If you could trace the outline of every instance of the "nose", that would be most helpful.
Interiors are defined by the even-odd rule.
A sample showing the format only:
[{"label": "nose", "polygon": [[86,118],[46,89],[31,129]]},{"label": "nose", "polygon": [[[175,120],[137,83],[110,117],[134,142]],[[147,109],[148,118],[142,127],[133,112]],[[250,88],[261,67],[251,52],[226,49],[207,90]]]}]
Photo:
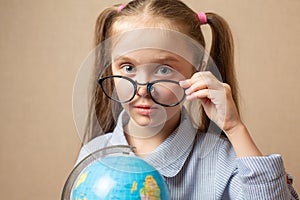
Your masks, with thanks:
[{"label": "nose", "polygon": [[140,83],[136,82],[138,86],[137,87],[137,95],[143,97],[147,96],[148,95],[147,88],[148,83]]}]

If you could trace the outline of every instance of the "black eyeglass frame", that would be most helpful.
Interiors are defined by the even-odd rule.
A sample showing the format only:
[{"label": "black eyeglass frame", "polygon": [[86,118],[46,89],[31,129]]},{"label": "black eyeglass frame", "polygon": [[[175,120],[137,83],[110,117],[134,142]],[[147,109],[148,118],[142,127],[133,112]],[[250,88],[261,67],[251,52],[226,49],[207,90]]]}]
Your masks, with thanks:
[{"label": "black eyeglass frame", "polygon": [[[167,82],[174,83],[178,85],[179,85],[179,82],[177,81],[165,79],[157,80],[151,82],[145,83],[139,83],[136,81],[128,77],[119,75],[111,75],[113,76],[108,76],[101,78],[99,76],[98,80],[98,84],[100,84],[102,90],[107,97],[112,100],[121,103],[127,103],[131,101],[135,96],[137,93],[137,86],[139,85],[148,87],[147,88],[147,92],[152,100],[157,104],[161,105],[165,107],[173,107],[178,105],[184,100],[186,95],[184,91],[183,96],[177,103],[171,104],[163,104],[159,102],[156,101],[153,97],[151,93],[151,89],[154,84],[161,82]],[[103,81],[110,78],[121,78],[125,79],[129,81],[133,84],[134,88],[134,93],[132,97],[129,100],[123,101],[118,100],[113,98],[108,94],[107,94],[103,85]],[[185,89],[183,88],[181,89],[185,91]]]}]

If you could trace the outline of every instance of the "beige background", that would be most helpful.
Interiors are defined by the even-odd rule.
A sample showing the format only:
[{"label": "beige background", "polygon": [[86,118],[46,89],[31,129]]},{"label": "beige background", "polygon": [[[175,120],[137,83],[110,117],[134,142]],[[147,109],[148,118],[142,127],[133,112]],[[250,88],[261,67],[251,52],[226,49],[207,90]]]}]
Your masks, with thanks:
[{"label": "beige background", "polygon": [[[77,71],[92,47],[92,38],[94,22],[101,8],[120,2],[107,0],[95,0],[85,1],[81,0],[47,1],[30,0],[26,1],[16,0],[0,0],[0,114],[0,178],[1,199],[16,199],[48,200],[59,199],[64,182],[72,168],[80,146],[80,141],[75,129],[72,113],[72,89]],[[284,0],[280,1],[268,0],[230,0],[226,1],[208,0],[204,1],[186,0],[187,4],[191,5],[195,11],[213,11],[225,17],[231,25],[236,45],[236,59],[238,79],[240,85],[242,116],[258,145],[265,154],[276,153],[283,154],[286,170],[294,175],[296,189],[300,192],[300,156],[299,151],[300,125],[300,83],[299,79],[300,71],[300,26],[300,0]]]}]

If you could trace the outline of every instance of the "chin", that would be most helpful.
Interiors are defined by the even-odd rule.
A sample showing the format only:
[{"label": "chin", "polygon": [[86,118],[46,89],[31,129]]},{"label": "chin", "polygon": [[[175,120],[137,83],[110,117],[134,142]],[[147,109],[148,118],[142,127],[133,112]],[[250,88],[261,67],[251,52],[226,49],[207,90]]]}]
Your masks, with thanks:
[{"label": "chin", "polygon": [[142,127],[148,128],[146,127],[151,127],[155,126],[155,125],[153,121],[150,116],[138,116],[136,117],[132,116],[131,119],[138,125]]}]

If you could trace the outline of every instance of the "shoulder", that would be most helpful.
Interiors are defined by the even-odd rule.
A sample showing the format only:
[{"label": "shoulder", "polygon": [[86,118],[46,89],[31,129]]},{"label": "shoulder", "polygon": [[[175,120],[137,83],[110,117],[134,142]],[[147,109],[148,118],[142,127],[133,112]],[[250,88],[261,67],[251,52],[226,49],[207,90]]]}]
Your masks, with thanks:
[{"label": "shoulder", "polygon": [[[225,181],[221,183],[226,185],[226,181],[235,173],[238,167],[237,164],[236,155],[232,145],[231,144],[228,139],[219,133],[209,132],[205,133],[198,133],[195,141],[195,145],[193,151],[193,157],[198,160],[199,164],[202,166],[210,167],[208,168],[213,171],[217,177],[223,177],[223,181]],[[217,184],[221,184],[220,182]],[[195,157],[196,154],[196,158]]]},{"label": "shoulder", "polygon": [[92,153],[107,146],[112,136],[112,133],[106,133],[108,134],[101,135],[93,139],[87,143],[82,146],[76,163],[77,164],[81,161],[86,157]]}]

